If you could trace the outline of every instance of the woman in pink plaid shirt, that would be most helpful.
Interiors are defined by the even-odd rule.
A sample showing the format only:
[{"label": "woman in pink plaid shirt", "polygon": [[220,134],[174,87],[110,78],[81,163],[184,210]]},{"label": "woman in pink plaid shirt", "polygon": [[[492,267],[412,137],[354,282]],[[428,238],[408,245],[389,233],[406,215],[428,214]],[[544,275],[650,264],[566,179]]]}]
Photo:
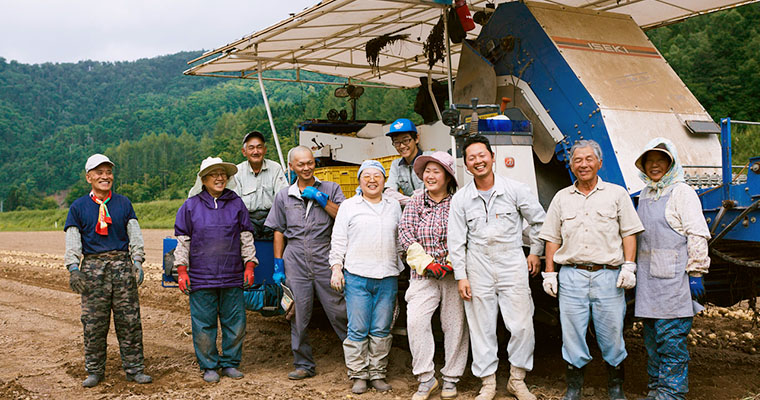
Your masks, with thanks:
[{"label": "woman in pink plaid shirt", "polygon": [[407,262],[412,269],[410,282],[405,298],[407,305],[407,329],[412,358],[413,373],[420,383],[417,391],[413,396],[413,400],[426,400],[441,387],[435,377],[434,362],[435,345],[431,323],[432,315],[440,305],[441,326],[444,334],[445,365],[441,370],[443,382],[441,396],[444,400],[457,397],[456,385],[466,366],[469,336],[463,306],[448,258],[447,241],[447,230],[450,200],[457,187],[454,171],[454,158],[447,153],[438,151],[430,155],[419,156],[414,163],[414,172],[424,183],[426,191],[413,196],[404,209],[399,226],[399,239],[401,247],[407,252]]}]

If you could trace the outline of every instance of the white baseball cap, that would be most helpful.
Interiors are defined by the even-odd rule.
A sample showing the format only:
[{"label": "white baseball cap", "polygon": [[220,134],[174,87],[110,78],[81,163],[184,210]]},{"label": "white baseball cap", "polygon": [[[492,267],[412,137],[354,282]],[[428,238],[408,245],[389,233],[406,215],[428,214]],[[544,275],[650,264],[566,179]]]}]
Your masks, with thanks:
[{"label": "white baseball cap", "polygon": [[108,157],[102,154],[95,154],[90,156],[87,161],[85,166],[86,172],[88,172],[93,169],[104,163],[109,163],[113,168],[115,165]]}]

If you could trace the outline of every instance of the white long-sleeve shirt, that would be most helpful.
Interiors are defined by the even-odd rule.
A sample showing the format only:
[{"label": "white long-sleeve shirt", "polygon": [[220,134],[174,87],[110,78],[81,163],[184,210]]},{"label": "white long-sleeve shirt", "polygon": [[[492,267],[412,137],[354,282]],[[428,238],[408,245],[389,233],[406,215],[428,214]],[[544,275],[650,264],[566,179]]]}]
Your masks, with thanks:
[{"label": "white long-sleeve shirt", "polygon": [[[686,272],[697,277],[708,272],[710,264],[708,241],[711,235],[702,211],[701,203],[698,196],[692,187],[685,183],[681,182],[671,185],[663,190],[662,196],[671,193],[666,205],[665,217],[669,226],[677,233],[687,238],[687,252],[688,256]],[[641,198],[653,197],[653,192],[648,186],[641,191]]]},{"label": "white long-sleeve shirt", "polygon": [[404,269],[399,255],[397,226],[401,216],[401,209],[398,201],[384,195],[379,204],[372,204],[359,194],[344,201],[341,205],[336,217],[332,232],[329,262],[331,266],[338,265],[344,268],[352,274],[367,278],[380,279],[391,276],[397,276]]}]

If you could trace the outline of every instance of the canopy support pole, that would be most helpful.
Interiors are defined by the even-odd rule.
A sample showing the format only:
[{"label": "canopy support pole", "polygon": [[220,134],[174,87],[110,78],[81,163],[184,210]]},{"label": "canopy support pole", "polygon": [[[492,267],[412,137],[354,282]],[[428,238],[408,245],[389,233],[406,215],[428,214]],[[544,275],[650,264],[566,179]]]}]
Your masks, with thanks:
[{"label": "canopy support pole", "polygon": [[280,144],[278,136],[273,119],[272,115],[261,74],[262,64],[259,60],[257,69],[258,71],[258,80],[260,87],[262,96],[267,113],[271,129],[282,169],[286,172],[286,166],[284,162],[283,155]]},{"label": "canopy support pole", "polygon": [[[448,92],[449,108],[452,109],[454,108],[451,67],[451,48],[449,36],[448,21],[449,7],[447,7],[442,10],[444,22],[444,31],[446,50],[447,85]],[[456,141],[453,135],[451,136],[451,154],[454,159],[457,160]],[[462,176],[457,176],[458,180],[461,182],[460,178],[464,178]],[[458,169],[458,167],[456,173],[460,175]]]}]

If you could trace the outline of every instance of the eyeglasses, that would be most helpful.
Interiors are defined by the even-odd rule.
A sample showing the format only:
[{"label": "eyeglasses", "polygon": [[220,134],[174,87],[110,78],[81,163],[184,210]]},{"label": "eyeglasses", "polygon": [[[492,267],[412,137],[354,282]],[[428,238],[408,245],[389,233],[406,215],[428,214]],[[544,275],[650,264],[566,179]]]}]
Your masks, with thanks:
[{"label": "eyeglasses", "polygon": [[392,144],[394,147],[398,147],[402,145],[407,146],[415,139],[408,137],[406,138],[397,140],[393,140],[392,143]]},{"label": "eyeglasses", "polygon": [[213,172],[206,175],[209,176],[215,179],[217,179],[221,177],[226,178],[227,178],[227,174],[224,172]]},{"label": "eyeglasses", "polygon": [[367,174],[363,174],[361,177],[361,179],[365,182],[369,182],[373,180],[378,181],[379,181],[385,178],[384,177],[382,174],[372,175]]}]

